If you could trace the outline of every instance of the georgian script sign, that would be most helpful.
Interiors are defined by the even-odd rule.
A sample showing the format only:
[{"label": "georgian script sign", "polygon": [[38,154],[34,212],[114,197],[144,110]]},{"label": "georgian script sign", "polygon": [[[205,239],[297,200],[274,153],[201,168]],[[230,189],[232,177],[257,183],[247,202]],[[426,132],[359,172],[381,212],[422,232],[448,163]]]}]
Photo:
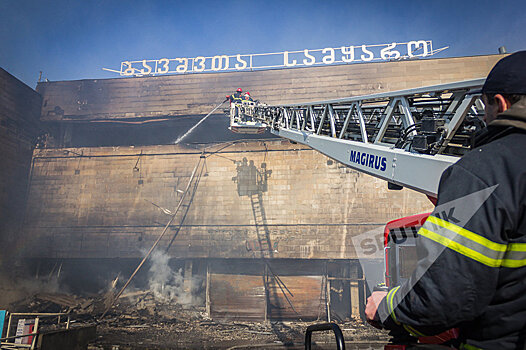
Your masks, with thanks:
[{"label": "georgian script sign", "polygon": [[148,60],[122,61],[119,70],[104,68],[102,69],[118,73],[122,76],[137,76],[209,72],[236,71],[323,65],[356,63],[361,62],[397,60],[431,56],[447,48],[433,50],[432,41],[419,40],[402,43],[393,42],[389,44],[371,45],[343,46],[335,48],[311,49],[270,53],[225,55],[170,58]]}]

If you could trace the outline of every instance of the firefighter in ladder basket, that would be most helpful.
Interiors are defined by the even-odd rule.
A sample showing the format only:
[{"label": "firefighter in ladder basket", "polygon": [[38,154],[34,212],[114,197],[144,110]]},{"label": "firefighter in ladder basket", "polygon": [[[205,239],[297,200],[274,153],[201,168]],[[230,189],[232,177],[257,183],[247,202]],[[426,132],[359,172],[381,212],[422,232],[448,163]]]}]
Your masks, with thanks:
[{"label": "firefighter in ladder basket", "polygon": [[226,96],[226,99],[230,101],[230,104],[231,108],[235,108],[234,113],[235,114],[234,119],[236,119],[236,120],[241,118],[240,112],[238,107],[234,106],[232,106],[233,102],[235,104],[241,104],[244,98],[242,92],[243,92],[242,88],[238,88],[235,93]]},{"label": "firefighter in ladder basket", "polygon": [[230,103],[241,103],[243,99],[243,97],[242,92],[243,92],[242,88],[238,88],[235,93],[226,97],[229,99]]},{"label": "firefighter in ladder basket", "polygon": [[253,100],[249,92],[247,92],[249,91],[245,92],[244,96],[244,100],[247,101],[253,102]]},{"label": "firefighter in ladder basket", "polygon": [[436,207],[418,233],[417,246],[418,262],[414,273],[407,282],[386,292],[373,292],[366,306],[366,315],[369,322],[377,327],[383,327],[399,333],[405,332],[415,337],[436,334],[451,328],[459,328],[459,337],[452,345],[461,349],[526,349],[526,162],[524,158],[526,147],[526,51],[521,51],[501,59],[490,72],[482,90],[487,126],[477,140],[476,147],[443,173],[440,182]]}]

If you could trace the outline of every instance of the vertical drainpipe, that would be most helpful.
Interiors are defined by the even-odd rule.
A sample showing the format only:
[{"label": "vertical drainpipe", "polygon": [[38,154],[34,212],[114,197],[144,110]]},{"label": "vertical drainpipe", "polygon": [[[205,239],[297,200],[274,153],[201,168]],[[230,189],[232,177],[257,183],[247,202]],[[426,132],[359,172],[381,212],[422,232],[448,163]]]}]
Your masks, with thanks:
[{"label": "vertical drainpipe", "polygon": [[205,298],[206,311],[208,318],[211,318],[211,310],[210,291],[210,280],[211,282],[210,273],[210,265],[208,260],[207,258],[206,265],[206,285]]}]

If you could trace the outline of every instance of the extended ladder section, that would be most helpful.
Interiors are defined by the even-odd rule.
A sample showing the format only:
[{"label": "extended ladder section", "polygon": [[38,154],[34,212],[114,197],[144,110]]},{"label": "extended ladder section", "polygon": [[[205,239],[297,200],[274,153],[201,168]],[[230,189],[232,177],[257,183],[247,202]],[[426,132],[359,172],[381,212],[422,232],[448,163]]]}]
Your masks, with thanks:
[{"label": "extended ladder section", "polygon": [[436,196],[440,177],[443,171],[471,148],[475,133],[483,127],[482,117],[484,112],[484,106],[480,98],[480,91],[485,79],[473,80],[399,91],[310,103],[266,106],[262,105],[255,108],[250,118],[267,125],[274,134],[308,146],[354,169],[388,181],[395,188],[400,186],[407,187],[431,196]]}]

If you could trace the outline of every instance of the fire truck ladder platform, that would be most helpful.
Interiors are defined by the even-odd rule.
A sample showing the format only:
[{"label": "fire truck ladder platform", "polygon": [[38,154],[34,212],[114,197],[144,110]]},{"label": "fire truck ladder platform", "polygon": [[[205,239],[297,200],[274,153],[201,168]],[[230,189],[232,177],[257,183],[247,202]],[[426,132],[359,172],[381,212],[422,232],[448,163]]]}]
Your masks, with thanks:
[{"label": "fire truck ladder platform", "polygon": [[391,188],[407,187],[436,198],[440,176],[443,171],[470,150],[475,133],[483,127],[482,117],[484,113],[484,105],[481,99],[480,91],[485,79],[473,80],[377,94],[309,103],[263,106],[255,108],[252,119],[267,124],[273,134],[310,147],[354,169],[388,181]]}]

